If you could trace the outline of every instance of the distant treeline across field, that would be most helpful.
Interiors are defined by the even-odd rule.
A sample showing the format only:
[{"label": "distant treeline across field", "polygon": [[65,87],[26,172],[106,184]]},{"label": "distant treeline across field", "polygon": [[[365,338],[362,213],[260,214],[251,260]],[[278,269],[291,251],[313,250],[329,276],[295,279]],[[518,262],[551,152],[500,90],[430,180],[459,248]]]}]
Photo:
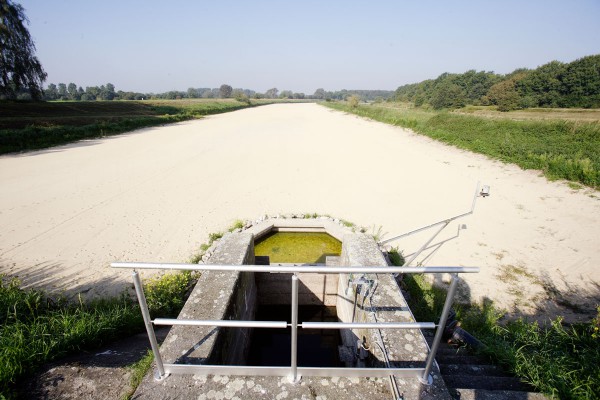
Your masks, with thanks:
[{"label": "distant treeline across field", "polygon": [[507,75],[501,75],[489,72],[471,70],[461,74],[444,73],[437,78],[418,83],[401,86],[395,92],[395,100],[413,102],[416,106],[429,105],[435,109],[458,108],[468,105],[495,105],[501,111],[538,107],[585,108],[600,108],[600,55],[590,55],[568,63],[553,61],[532,70],[526,69],[518,69]]},{"label": "distant treeline across field", "polygon": [[[149,100],[202,99],[221,99],[234,98],[243,102],[249,99],[290,99],[339,100],[345,100],[350,96],[358,96],[363,101],[387,100],[393,97],[395,91],[387,90],[353,90],[327,91],[322,88],[317,89],[313,94],[298,93],[287,90],[280,91],[276,88],[272,88],[262,93],[249,89],[233,88],[225,83],[218,88],[189,88],[185,91],[174,90],[162,93],[145,93],[117,90],[113,84],[109,83],[99,86],[89,86],[85,89],[72,82],[67,84],[63,83],[56,84],[51,83],[43,90],[43,100],[49,101],[60,100],[70,101],[123,100]],[[27,90],[22,90],[18,96],[18,100],[30,100],[30,96]]]}]

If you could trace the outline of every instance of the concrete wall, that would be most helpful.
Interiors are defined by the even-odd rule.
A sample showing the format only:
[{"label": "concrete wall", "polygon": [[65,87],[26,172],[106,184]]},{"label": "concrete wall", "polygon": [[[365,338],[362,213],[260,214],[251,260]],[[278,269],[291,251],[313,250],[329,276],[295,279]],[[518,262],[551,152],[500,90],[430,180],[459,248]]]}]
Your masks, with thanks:
[{"label": "concrete wall", "polygon": [[[342,246],[342,252],[340,258],[340,265],[345,266],[387,266],[387,262],[372,237],[364,234],[346,234],[343,239]],[[344,322],[371,322],[368,314],[365,310],[363,302],[364,298],[362,293],[356,294],[356,286],[351,284],[351,281],[360,277],[349,274],[339,274],[337,308],[338,318]],[[368,330],[364,329],[357,329],[353,330],[345,329],[341,329],[340,333],[343,344],[351,351],[356,351],[357,347],[357,341],[365,341],[368,348],[373,344]],[[352,363],[347,363],[347,367],[354,366]],[[356,296],[357,302],[355,307],[355,298]]]},{"label": "concrete wall", "polygon": [[[256,304],[256,289],[253,273],[204,271],[179,315],[179,319],[219,320],[226,319],[254,320]],[[231,329],[211,327],[173,326],[161,347],[161,354],[165,363],[187,363],[191,364],[206,363],[242,363],[247,353],[251,332],[246,329]],[[254,264],[253,234],[240,233],[223,236],[208,264]]]},{"label": "concrete wall", "polygon": [[[337,292],[338,278],[335,274],[331,275],[323,274],[305,273],[298,274],[299,279],[298,296],[299,305],[317,305],[336,306],[337,300]],[[291,304],[291,274],[277,273],[278,274],[266,273],[256,273],[256,284],[258,288],[258,303],[261,305],[287,305]]]}]

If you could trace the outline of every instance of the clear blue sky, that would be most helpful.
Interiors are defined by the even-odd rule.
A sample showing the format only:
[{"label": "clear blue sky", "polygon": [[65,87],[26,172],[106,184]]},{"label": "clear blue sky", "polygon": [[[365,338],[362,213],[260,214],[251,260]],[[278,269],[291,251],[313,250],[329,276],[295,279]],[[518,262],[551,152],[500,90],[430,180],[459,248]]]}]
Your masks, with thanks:
[{"label": "clear blue sky", "polygon": [[281,1],[85,0],[14,0],[23,5],[30,21],[29,28],[37,48],[37,55],[48,74],[46,83],[73,82],[82,87],[113,83],[118,91],[161,92],[198,87],[219,87],[222,83],[263,92],[272,87],[310,94],[321,87],[327,90],[354,89],[381,89],[394,90],[401,85],[435,77],[444,72],[464,72],[471,69],[508,73],[519,67],[534,68],[553,60],[569,62],[586,55],[600,54],[600,0],[544,1],[540,0],[464,1],[349,1]]}]

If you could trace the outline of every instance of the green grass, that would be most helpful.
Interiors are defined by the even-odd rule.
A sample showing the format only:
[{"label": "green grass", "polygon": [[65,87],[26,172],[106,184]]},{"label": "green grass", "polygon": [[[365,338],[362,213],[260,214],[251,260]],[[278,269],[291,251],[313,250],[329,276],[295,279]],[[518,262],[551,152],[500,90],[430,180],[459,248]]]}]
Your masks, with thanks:
[{"label": "green grass", "polygon": [[445,112],[438,112],[406,107],[393,107],[382,105],[360,105],[354,108],[342,103],[322,103],[329,107],[394,125],[406,127],[440,141],[468,150],[483,154],[502,161],[516,164],[525,169],[540,169],[548,179],[564,179],[580,183],[597,189],[600,188],[600,123],[559,120],[533,120],[519,121],[506,118],[489,118]]},{"label": "green grass", "polygon": [[274,101],[254,100],[249,104],[231,99],[224,100],[190,100],[78,102],[0,102],[0,154],[46,148],[83,139],[97,138],[126,132],[145,127],[149,127],[199,118],[208,115],[227,112],[249,107],[272,103]]},{"label": "green grass", "polygon": [[[111,341],[143,330],[143,322],[139,308],[135,300],[125,295],[115,298],[87,301],[69,302],[63,298],[47,296],[43,291],[30,289],[26,290],[21,289],[19,280],[0,276],[0,398],[5,397],[10,398],[14,396],[12,389],[17,382],[33,372],[41,365],[65,355],[87,349],[96,348]],[[190,273],[169,274],[147,281],[144,286],[151,315],[176,316],[184,303],[187,294],[194,281],[194,275]]]},{"label": "green grass", "polygon": [[[537,322],[532,323],[522,319],[505,323],[499,321],[504,314],[495,308],[491,302],[486,302],[482,305],[457,305],[457,317],[463,328],[470,332],[487,346],[482,352],[497,363],[504,366],[518,377],[534,386],[537,390],[558,399],[600,399],[600,350],[600,306],[597,315],[591,322],[569,325],[563,324],[560,317],[551,322],[548,326],[539,326]],[[445,289],[431,285],[422,274],[405,274],[402,279],[402,285],[409,294],[408,303],[417,321],[438,321],[447,294]],[[403,260],[389,255],[394,265],[403,265]]]},{"label": "green grass", "polygon": [[501,324],[498,320],[501,314],[490,304],[479,307],[475,306],[461,309],[458,314],[464,328],[471,332],[487,346],[484,353],[506,367],[517,376],[529,383],[545,394],[561,399],[600,399],[600,342],[598,331],[600,323],[600,315],[589,322],[570,325],[563,324],[560,317],[554,320],[547,326],[539,326],[536,322],[532,323],[522,319]]},{"label": "green grass", "polygon": [[149,349],[144,357],[128,367],[131,369],[130,387],[129,391],[122,397],[122,400],[130,400],[135,392],[137,388],[152,365],[154,358],[152,351]]}]

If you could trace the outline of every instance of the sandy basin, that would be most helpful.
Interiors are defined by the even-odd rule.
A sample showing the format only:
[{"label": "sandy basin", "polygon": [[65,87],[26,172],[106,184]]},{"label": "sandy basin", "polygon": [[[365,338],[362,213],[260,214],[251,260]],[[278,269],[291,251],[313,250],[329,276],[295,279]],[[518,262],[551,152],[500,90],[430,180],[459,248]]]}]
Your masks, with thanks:
[{"label": "sandy basin", "polygon": [[[478,181],[491,186],[491,197],[478,198],[474,215],[451,224],[432,244],[451,239],[418,258],[426,265],[481,266],[481,274],[466,276],[461,295],[477,302],[489,297],[502,307],[520,314],[542,317],[566,313],[570,319],[582,318],[600,302],[600,193],[588,189],[574,190],[562,182],[549,182],[536,171],[527,171],[432,141],[406,130],[332,111],[316,104],[280,104],[238,111],[174,125],[140,130],[132,133],[39,151],[0,157],[0,273],[19,276],[26,285],[71,293],[82,291],[90,295],[115,294],[131,283],[128,272],[109,268],[111,261],[143,261],[186,262],[210,233],[223,230],[237,219],[256,219],[264,214],[309,213],[329,214],[384,233],[384,239],[468,211]],[[394,242],[408,256],[428,238],[426,233]],[[458,223],[469,226],[456,239]]]}]

